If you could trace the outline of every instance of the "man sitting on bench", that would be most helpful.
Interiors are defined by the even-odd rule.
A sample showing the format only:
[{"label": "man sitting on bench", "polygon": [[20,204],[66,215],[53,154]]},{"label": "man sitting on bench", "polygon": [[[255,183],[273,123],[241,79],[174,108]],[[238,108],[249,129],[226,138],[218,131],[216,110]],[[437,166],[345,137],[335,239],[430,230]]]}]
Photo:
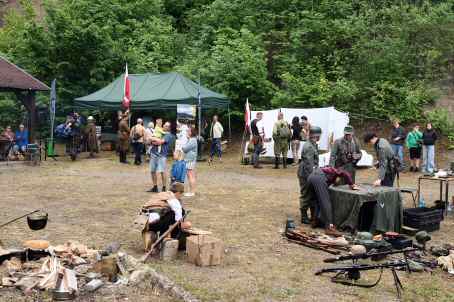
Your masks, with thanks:
[{"label": "man sitting on bench", "polygon": [[325,234],[328,235],[338,237],[342,235],[336,228],[333,223],[333,211],[328,189],[330,185],[336,185],[343,179],[344,183],[348,184],[352,190],[357,190],[358,188],[352,181],[352,179],[349,173],[343,170],[330,167],[324,167],[322,168],[315,168],[309,176],[308,179],[308,183],[311,190],[315,193],[316,199],[315,210],[316,208],[316,214],[311,220],[312,227],[316,227],[318,224],[317,218],[324,224],[325,230]]},{"label": "man sitting on bench", "polygon": [[[142,213],[148,214],[148,222],[142,232],[143,242],[144,240],[145,251],[149,250],[151,246],[158,237],[157,232],[161,235],[167,231],[171,225],[182,219],[185,212],[181,203],[181,198],[184,192],[184,184],[176,182],[171,185],[170,191],[158,193],[152,197],[152,199],[145,203],[142,208]],[[171,238],[178,239],[181,233],[181,228],[185,228],[185,224],[182,224],[182,227],[173,230],[170,235]]]}]

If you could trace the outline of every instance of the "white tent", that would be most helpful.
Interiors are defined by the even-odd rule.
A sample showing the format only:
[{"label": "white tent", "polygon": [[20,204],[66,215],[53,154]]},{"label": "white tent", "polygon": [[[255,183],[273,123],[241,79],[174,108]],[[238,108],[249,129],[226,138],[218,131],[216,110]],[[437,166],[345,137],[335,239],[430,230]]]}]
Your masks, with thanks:
[{"label": "white tent", "polygon": [[[338,111],[333,107],[329,107],[325,108],[299,109],[289,108],[285,108],[263,111],[263,122],[266,138],[272,138],[272,132],[274,123],[277,121],[277,116],[280,110],[284,114],[284,118],[290,125],[293,117],[297,116],[301,118],[302,115],[307,116],[310,124],[318,126],[322,129],[322,133],[319,146],[321,150],[328,150],[329,144],[329,139],[332,134],[335,140],[336,139],[343,136],[343,129],[349,122],[348,114]],[[273,141],[265,143],[266,153],[262,156],[269,157],[274,157]],[[251,111],[252,119],[254,119],[258,111]],[[289,152],[287,157],[292,158],[291,150]]]},{"label": "white tent", "polygon": [[[343,136],[344,127],[349,124],[349,118],[348,113],[338,111],[333,107],[327,107],[325,108],[297,109],[295,108],[283,108],[271,110],[259,111],[263,113],[263,122],[266,138],[271,138],[271,141],[264,144],[266,151],[262,156],[265,157],[274,157],[274,143],[272,140],[272,132],[274,124],[277,120],[277,116],[280,110],[284,115],[284,119],[290,124],[293,117],[297,116],[301,118],[303,115],[307,117],[310,124],[318,126],[322,129],[322,133],[319,144],[319,150],[329,151],[330,142],[330,138],[334,140]],[[357,164],[361,166],[367,166],[371,165],[371,156],[364,151],[363,151],[363,159]],[[320,155],[322,159],[320,162],[321,166],[327,165],[329,161],[329,153]],[[258,111],[251,111],[251,119],[254,119]],[[289,150],[287,156],[289,158],[293,158],[291,150]],[[302,144],[300,145],[299,155],[301,152]],[[328,162],[326,162],[326,158],[328,155]],[[247,145],[245,151],[247,154]]]}]

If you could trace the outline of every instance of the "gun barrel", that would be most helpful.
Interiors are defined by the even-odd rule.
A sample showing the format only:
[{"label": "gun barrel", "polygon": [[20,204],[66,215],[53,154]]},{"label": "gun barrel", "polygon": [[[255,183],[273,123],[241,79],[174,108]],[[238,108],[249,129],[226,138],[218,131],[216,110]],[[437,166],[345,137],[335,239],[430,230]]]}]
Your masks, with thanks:
[{"label": "gun barrel", "polygon": [[350,260],[365,259],[373,257],[390,255],[393,254],[397,254],[402,253],[404,254],[410,252],[416,251],[419,249],[413,248],[409,248],[411,249],[407,249],[392,251],[383,252],[369,253],[354,255],[343,255],[336,257],[331,258],[327,258],[323,260],[326,263],[332,263],[340,261]]},{"label": "gun barrel", "polygon": [[350,266],[345,266],[328,268],[324,268],[319,270],[315,272],[315,275],[320,275],[324,273],[335,272],[361,271],[378,269],[381,268],[401,267],[405,267],[407,266],[406,262],[402,261],[398,261],[400,262],[389,262],[381,264],[375,264],[371,265],[365,264],[354,264]]}]

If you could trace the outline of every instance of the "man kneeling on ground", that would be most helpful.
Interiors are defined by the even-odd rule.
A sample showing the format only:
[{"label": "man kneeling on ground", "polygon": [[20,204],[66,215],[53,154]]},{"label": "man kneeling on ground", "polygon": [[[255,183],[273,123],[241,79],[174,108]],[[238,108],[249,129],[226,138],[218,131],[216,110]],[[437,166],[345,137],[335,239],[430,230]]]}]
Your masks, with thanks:
[{"label": "man kneeling on ground", "polygon": [[311,190],[315,193],[316,199],[316,215],[310,219],[312,227],[317,227],[317,217],[325,225],[325,234],[337,237],[342,235],[336,228],[333,223],[333,211],[328,189],[330,185],[334,185],[339,183],[341,177],[345,183],[348,184],[352,190],[357,190],[358,188],[352,181],[350,174],[344,170],[336,169],[332,167],[326,167],[322,168],[315,168],[309,176],[308,181]]},{"label": "man kneeling on ground", "polygon": [[[143,239],[146,251],[148,251],[153,243],[158,237],[157,232],[161,235],[165,233],[169,228],[169,227],[182,219],[185,212],[181,202],[181,198],[184,192],[184,184],[176,182],[171,185],[170,191],[157,194],[150,200],[143,205],[142,212],[148,214],[148,222],[145,228],[142,232]],[[181,229],[190,228],[190,223],[186,221],[176,228],[170,233],[170,238],[179,239],[181,235]]]}]

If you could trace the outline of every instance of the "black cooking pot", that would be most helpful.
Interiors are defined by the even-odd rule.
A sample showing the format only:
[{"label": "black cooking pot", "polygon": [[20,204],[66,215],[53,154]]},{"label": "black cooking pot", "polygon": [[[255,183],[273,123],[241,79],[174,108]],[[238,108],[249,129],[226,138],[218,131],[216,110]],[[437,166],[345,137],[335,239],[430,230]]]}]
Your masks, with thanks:
[{"label": "black cooking pot", "polygon": [[35,230],[40,230],[46,227],[48,219],[48,213],[44,212],[38,212],[27,216],[27,222],[30,229]]}]

